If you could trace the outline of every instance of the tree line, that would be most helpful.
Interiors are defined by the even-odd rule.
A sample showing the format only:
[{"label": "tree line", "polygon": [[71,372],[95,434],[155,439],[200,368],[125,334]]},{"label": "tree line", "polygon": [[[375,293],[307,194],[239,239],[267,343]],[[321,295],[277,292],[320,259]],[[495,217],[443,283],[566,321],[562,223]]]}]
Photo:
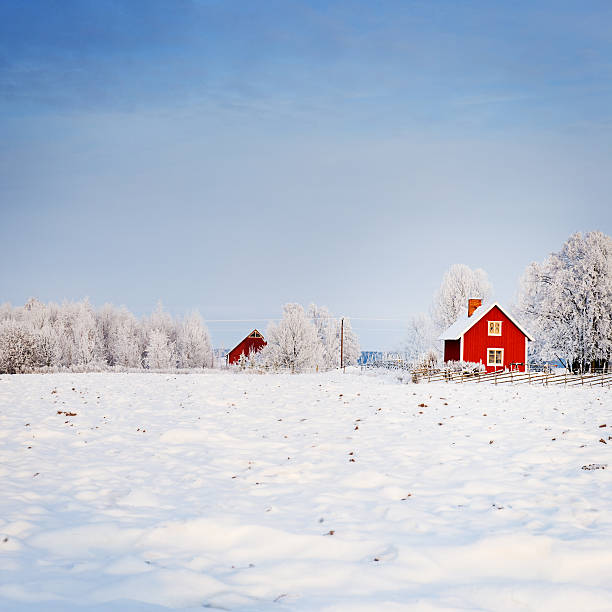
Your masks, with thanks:
[{"label": "tree line", "polygon": [[[50,369],[80,369],[93,371],[110,368],[135,369],[208,368],[214,365],[213,350],[208,330],[199,312],[194,312],[183,318],[174,318],[159,304],[152,314],[138,319],[126,308],[106,304],[96,310],[88,300],[46,304],[31,298],[24,306],[0,305],[0,373],[14,373]],[[295,372],[310,370],[327,370],[340,367],[340,346],[343,335],[344,365],[356,365],[360,352],[358,340],[348,320],[333,317],[327,308],[311,304],[307,312],[300,304],[285,304],[281,321],[269,325],[267,332],[267,346],[260,354],[251,358],[259,364],[275,369],[289,369]]]},{"label": "tree line", "polygon": [[175,319],[159,305],[150,316],[139,319],[124,307],[116,307],[108,303],[96,310],[87,300],[46,304],[31,298],[23,307],[13,307],[9,304],[0,305],[0,373],[13,373],[45,368],[57,369],[78,368],[93,370],[109,367],[136,368],[202,368],[212,366],[213,354],[209,334],[200,315],[194,312],[181,319]]}]

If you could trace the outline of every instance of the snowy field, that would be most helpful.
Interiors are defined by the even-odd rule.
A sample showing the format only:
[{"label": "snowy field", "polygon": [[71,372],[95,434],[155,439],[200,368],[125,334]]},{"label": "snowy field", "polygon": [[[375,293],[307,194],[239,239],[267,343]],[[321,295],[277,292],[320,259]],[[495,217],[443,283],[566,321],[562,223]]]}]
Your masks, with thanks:
[{"label": "snowy field", "polygon": [[147,610],[186,609],[338,611],[387,610],[612,610],[612,393],[607,389],[431,384],[414,385],[357,373],[290,376],[212,372],[186,375],[140,374],[71,374],[0,376],[0,609],[4,611]]}]

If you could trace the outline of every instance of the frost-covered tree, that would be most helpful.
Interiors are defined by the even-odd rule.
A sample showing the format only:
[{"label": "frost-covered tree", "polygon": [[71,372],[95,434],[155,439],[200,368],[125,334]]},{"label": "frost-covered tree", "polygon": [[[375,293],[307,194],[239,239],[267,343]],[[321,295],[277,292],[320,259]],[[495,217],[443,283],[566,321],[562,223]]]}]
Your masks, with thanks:
[{"label": "frost-covered tree", "polygon": [[111,338],[116,330],[118,322],[118,311],[113,305],[106,303],[95,314],[95,318],[97,326],[98,335],[100,340],[102,357],[105,363],[109,365],[115,365],[115,357],[112,350],[112,342]]},{"label": "frost-covered tree", "polygon": [[[212,365],[212,354],[209,336],[202,320],[197,314],[191,315],[181,322],[175,321],[159,304],[150,317],[139,320],[124,307],[119,308],[107,303],[97,310],[87,301],[44,304],[32,297],[24,306],[13,307],[9,304],[0,304],[0,325],[6,325],[4,343],[1,348],[0,361],[7,364],[7,369],[21,371],[26,369],[48,367],[68,368],[75,367],[99,368],[114,366],[136,368],[145,366],[144,356],[148,345],[151,349],[151,360],[155,360],[155,367],[176,367],[178,356],[182,367],[200,367]],[[32,356],[25,359],[23,351],[15,349],[24,334],[33,344]],[[180,349],[180,355],[175,354],[177,345]]]},{"label": "frost-covered tree", "polygon": [[39,367],[54,367],[60,365],[62,353],[58,334],[55,328],[49,322],[34,332],[35,344],[35,365]]},{"label": "frost-covered tree", "polygon": [[429,314],[425,313],[419,313],[409,318],[407,336],[405,342],[405,352],[408,359],[415,362],[423,361],[426,359],[431,359],[430,353],[439,343],[437,339],[439,332],[438,333]]},{"label": "frost-covered tree", "polygon": [[174,348],[171,344],[165,331],[160,329],[152,329],[149,333],[148,342],[146,348],[146,358],[145,362],[147,367],[151,369],[163,369],[175,367]]},{"label": "frost-covered tree", "polygon": [[454,264],[445,272],[440,286],[433,298],[430,308],[430,314],[421,313],[411,316],[408,322],[407,336],[404,344],[406,353],[408,358],[415,361],[422,361],[426,358],[430,363],[435,355],[441,355],[441,344],[438,338],[441,333],[450,326],[460,317],[467,313],[467,305],[470,298],[482,298],[484,302],[491,296],[492,288],[485,271],[481,269],[474,270],[463,264]]},{"label": "frost-covered tree", "polygon": [[484,302],[490,297],[492,288],[485,271],[481,269],[474,270],[463,264],[453,264],[444,275],[440,287],[434,297],[432,308],[432,317],[436,330],[440,332],[452,325],[457,319],[467,311],[467,303],[469,298],[482,298]]},{"label": "frost-covered tree", "polygon": [[49,313],[46,305],[35,298],[30,298],[24,306],[21,316],[22,320],[31,328],[35,330],[39,330],[49,323]]},{"label": "frost-covered tree", "polygon": [[31,328],[25,322],[6,320],[0,323],[0,373],[7,373],[12,374],[27,371],[34,367],[36,360],[35,350],[36,346],[36,342],[34,334]]},{"label": "frost-covered tree", "polygon": [[175,343],[177,338],[177,326],[171,315],[164,310],[161,301],[160,301],[151,315],[145,323],[145,326],[148,332],[153,329],[164,331],[170,343]]},{"label": "frost-covered tree", "polygon": [[344,336],[343,351],[344,365],[356,365],[360,354],[359,339],[353,330],[349,319],[345,317],[334,317],[325,306],[320,307],[314,304],[310,304],[307,315],[316,328],[323,355],[321,369],[331,369],[340,367],[342,336],[342,319],[344,319]]},{"label": "frost-covered tree", "polygon": [[103,363],[104,359],[101,340],[96,323],[95,315],[92,307],[88,300],[76,303],[73,311],[72,330],[74,345],[72,365],[82,365],[99,364]]},{"label": "frost-covered tree", "polygon": [[287,368],[294,372],[299,372],[323,366],[323,351],[317,333],[315,325],[310,321],[301,305],[294,303],[287,303],[283,308],[283,317],[278,324],[273,323],[268,327],[266,340],[267,344],[261,352],[261,359],[266,363],[274,367]]},{"label": "frost-covered tree", "polygon": [[558,253],[553,253],[542,263],[531,263],[520,282],[518,308],[537,340],[532,348],[534,355],[544,359],[559,359],[572,369],[584,371],[592,366],[599,367],[610,362],[612,355],[612,238],[596,230],[585,234],[577,233],[569,238]]},{"label": "frost-covered tree", "polygon": [[343,336],[344,340],[343,345],[343,366],[357,365],[358,360],[361,353],[358,338],[353,329],[349,318],[343,317],[340,322],[337,323],[338,336],[342,326],[342,319],[344,323]]},{"label": "frost-covered tree", "polygon": [[327,307],[323,306],[318,306],[313,303],[308,307],[307,316],[312,322],[315,327],[318,339],[321,346],[322,358],[320,368],[325,370],[339,367],[340,355],[340,337],[338,331],[338,322],[336,318],[332,316]]},{"label": "frost-covered tree", "polygon": [[184,368],[197,368],[210,367],[212,363],[212,349],[209,336],[208,331],[199,313],[193,312],[183,320],[177,330],[177,358],[179,367]]},{"label": "frost-covered tree", "polygon": [[109,365],[113,365],[136,368],[142,366],[142,358],[144,350],[144,338],[142,329],[135,317],[134,317],[126,308],[115,312],[108,338],[108,343]]}]

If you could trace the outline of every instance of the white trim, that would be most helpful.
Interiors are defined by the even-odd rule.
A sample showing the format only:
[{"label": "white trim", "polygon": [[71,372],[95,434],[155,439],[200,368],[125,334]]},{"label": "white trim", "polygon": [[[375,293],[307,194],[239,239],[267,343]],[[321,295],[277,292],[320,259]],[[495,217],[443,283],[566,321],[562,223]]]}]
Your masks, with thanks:
[{"label": "white trim", "polygon": [[[488,334],[488,336],[502,336],[502,325],[503,321],[487,320]],[[499,333],[492,333],[491,330],[491,324],[495,324],[496,323],[500,324],[499,325]]]},{"label": "white trim", "polygon": [[533,341],[534,339],[515,318],[504,309],[497,301],[488,306],[481,306],[466,320],[464,326],[454,334],[454,337],[447,337],[445,332],[438,338],[441,340],[455,340],[462,336],[478,322],[488,314],[496,305],[504,314],[529,340]]},{"label": "white trim", "polygon": [[524,360],[525,366],[525,371],[527,371],[528,365],[528,340],[529,339],[525,338],[525,362]]},{"label": "white trim", "polygon": [[462,335],[460,339],[460,361],[463,361],[464,343],[464,336]]},{"label": "white trim", "polygon": [[[487,347],[487,364],[485,364],[489,367],[493,366],[494,367],[504,367],[504,350],[503,348],[495,347]],[[501,353],[501,363],[491,363],[490,361],[490,357],[489,352],[491,351],[500,351]]]}]

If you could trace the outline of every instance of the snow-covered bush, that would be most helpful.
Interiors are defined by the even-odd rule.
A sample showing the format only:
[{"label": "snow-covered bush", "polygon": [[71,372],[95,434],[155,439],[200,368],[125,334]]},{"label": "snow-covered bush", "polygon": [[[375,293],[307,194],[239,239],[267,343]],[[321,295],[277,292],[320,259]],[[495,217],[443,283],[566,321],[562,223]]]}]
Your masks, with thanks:
[{"label": "snow-covered bush", "polygon": [[444,363],[444,370],[450,372],[477,373],[486,371],[486,367],[481,363],[465,361],[448,361]]}]

